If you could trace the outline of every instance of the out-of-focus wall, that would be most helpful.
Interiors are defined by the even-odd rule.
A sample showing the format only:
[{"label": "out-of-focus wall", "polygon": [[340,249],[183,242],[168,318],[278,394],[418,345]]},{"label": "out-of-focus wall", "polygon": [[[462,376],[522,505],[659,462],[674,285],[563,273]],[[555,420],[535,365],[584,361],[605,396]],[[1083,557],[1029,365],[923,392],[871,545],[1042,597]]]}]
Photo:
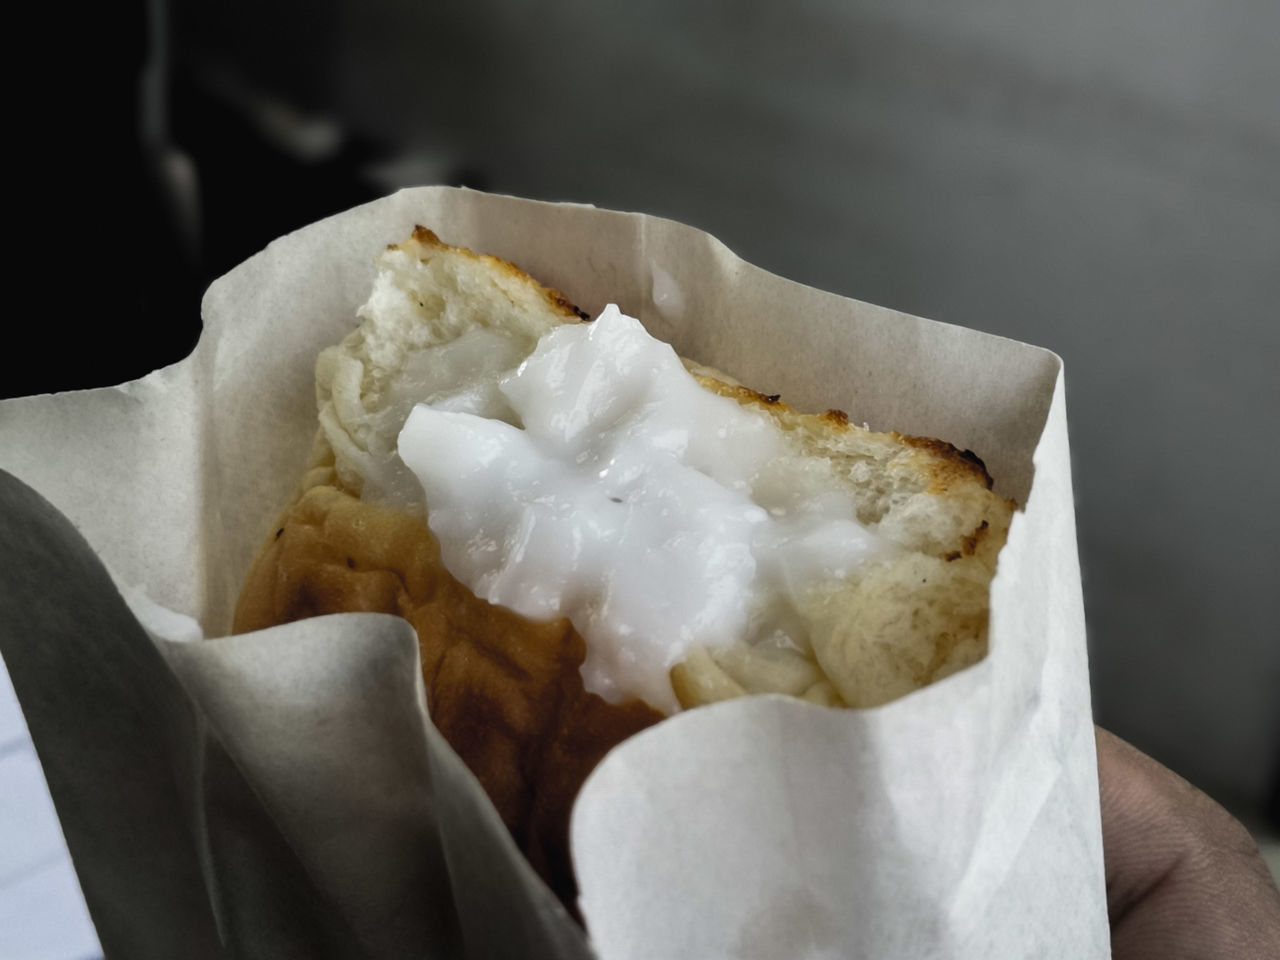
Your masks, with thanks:
[{"label": "out-of-focus wall", "polygon": [[995,0],[946,5],[913,0],[521,4],[508,0],[439,6],[411,0],[219,5],[179,2],[180,52],[194,63],[220,65],[394,147],[407,162],[382,172],[386,185],[463,164],[493,190],[664,214],[708,229],[749,260],[797,280],[922,315],[1045,345],[1065,357],[1098,720],[1243,811],[1263,805],[1280,751],[1280,504],[1280,8],[1268,0],[1091,0],[1073,4]]}]

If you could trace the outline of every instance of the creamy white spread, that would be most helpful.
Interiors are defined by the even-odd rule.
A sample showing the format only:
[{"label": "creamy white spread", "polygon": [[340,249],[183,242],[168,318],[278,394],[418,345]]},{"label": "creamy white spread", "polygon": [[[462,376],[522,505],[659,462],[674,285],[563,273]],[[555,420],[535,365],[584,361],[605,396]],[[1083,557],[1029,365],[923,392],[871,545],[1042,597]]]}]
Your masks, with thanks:
[{"label": "creamy white spread", "polygon": [[[528,358],[504,374],[494,373],[505,357],[487,357],[479,381],[451,372],[441,378],[409,415],[399,436],[398,454],[422,484],[431,528],[440,541],[445,566],[478,596],[532,618],[568,617],[587,642],[584,686],[613,703],[635,696],[668,713],[678,709],[668,672],[695,645],[718,647],[739,641],[805,649],[808,640],[795,603],[813,584],[847,577],[856,566],[893,548],[858,522],[826,459],[799,455],[770,416],[701,388],[669,347],[611,304],[593,324],[566,324],[543,337]],[[452,349],[457,359],[479,357],[479,342]]]}]

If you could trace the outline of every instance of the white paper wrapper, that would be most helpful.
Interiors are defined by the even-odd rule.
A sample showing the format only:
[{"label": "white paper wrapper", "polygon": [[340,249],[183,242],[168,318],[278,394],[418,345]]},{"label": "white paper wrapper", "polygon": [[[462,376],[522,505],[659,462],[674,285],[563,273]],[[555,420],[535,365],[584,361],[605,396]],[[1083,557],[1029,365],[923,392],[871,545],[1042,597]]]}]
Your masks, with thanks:
[{"label": "white paper wrapper", "polygon": [[[1061,362],[1041,349],[900,314],[793,284],[744,263],[703,232],[655,218],[426,187],[369,204],[284,237],[210,287],[201,342],[189,359],[122,387],[0,403],[0,495],[0,639],[105,950],[119,957],[661,957],[1106,957],[1108,945],[1095,767]],[[515,261],[592,313],[613,300],[684,355],[716,366],[803,409],[841,408],[875,428],[939,437],[981,454],[1000,491],[1021,503],[993,587],[989,658],[969,670],[879,709],[833,711],[782,698],[748,698],[680,714],[621,745],[591,775],[574,810],[572,841],[590,943],[523,861],[476,783],[428,722],[414,637],[405,622],[376,614],[320,618],[240,637],[178,643],[184,626],[151,610],[140,595],[197,621],[207,637],[223,636],[249,559],[300,476],[314,431],[313,363],[319,350],[345,335],[369,289],[375,254],[420,223],[452,242]],[[118,593],[111,577],[130,595],[150,634]]]}]

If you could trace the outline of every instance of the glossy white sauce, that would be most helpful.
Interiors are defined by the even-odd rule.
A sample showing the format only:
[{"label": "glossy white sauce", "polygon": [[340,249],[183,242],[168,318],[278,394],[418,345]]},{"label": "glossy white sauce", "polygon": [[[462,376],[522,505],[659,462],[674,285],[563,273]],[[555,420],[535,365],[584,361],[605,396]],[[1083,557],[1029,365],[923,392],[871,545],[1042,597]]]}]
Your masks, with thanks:
[{"label": "glossy white sauce", "polygon": [[613,702],[635,696],[668,713],[679,709],[667,673],[693,645],[722,646],[738,640],[802,647],[808,642],[793,599],[816,582],[846,577],[858,564],[891,548],[857,522],[825,459],[797,455],[770,416],[704,390],[687,372],[674,352],[611,304],[594,323],[565,325],[546,335],[517,369],[495,378],[488,367],[479,389],[461,388],[466,378],[447,377],[457,389],[427,389],[432,402],[415,405],[399,436],[398,452],[425,491],[429,519],[448,569],[479,596],[533,618],[569,617],[588,644],[585,687]]}]

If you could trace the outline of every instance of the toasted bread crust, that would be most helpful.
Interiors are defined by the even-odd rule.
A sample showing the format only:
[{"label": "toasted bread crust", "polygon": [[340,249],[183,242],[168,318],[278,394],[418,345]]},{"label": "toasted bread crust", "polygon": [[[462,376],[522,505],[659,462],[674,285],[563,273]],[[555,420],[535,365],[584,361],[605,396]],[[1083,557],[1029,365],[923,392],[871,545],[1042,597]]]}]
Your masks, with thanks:
[{"label": "toasted bread crust", "polygon": [[[993,481],[986,469],[985,463],[971,450],[960,450],[948,442],[933,438],[904,435],[892,430],[886,435],[894,440],[929,453],[930,457],[923,465],[933,478],[932,490],[943,493],[952,483],[974,481],[980,482],[987,490],[992,489]],[[719,383],[714,389],[722,395],[731,397],[746,405],[755,405],[768,409],[804,416],[782,401],[779,394],[766,395],[715,373],[708,368],[700,368],[713,374]],[[838,409],[830,409],[817,417],[828,427],[836,432],[863,429],[852,424],[848,414]]]},{"label": "toasted bread crust", "polygon": [[[452,246],[443,242],[431,229],[416,224],[410,239],[419,246],[418,255],[420,259],[429,259],[433,253],[442,253],[471,259],[499,275],[506,275],[510,280],[522,284],[532,284],[545,299],[550,307],[564,315],[565,319],[571,322],[580,320],[589,322],[591,318],[563,293],[558,290],[540,284],[514,263],[491,255],[476,253],[466,248]],[[407,243],[387,245],[389,250],[406,249]]]}]

